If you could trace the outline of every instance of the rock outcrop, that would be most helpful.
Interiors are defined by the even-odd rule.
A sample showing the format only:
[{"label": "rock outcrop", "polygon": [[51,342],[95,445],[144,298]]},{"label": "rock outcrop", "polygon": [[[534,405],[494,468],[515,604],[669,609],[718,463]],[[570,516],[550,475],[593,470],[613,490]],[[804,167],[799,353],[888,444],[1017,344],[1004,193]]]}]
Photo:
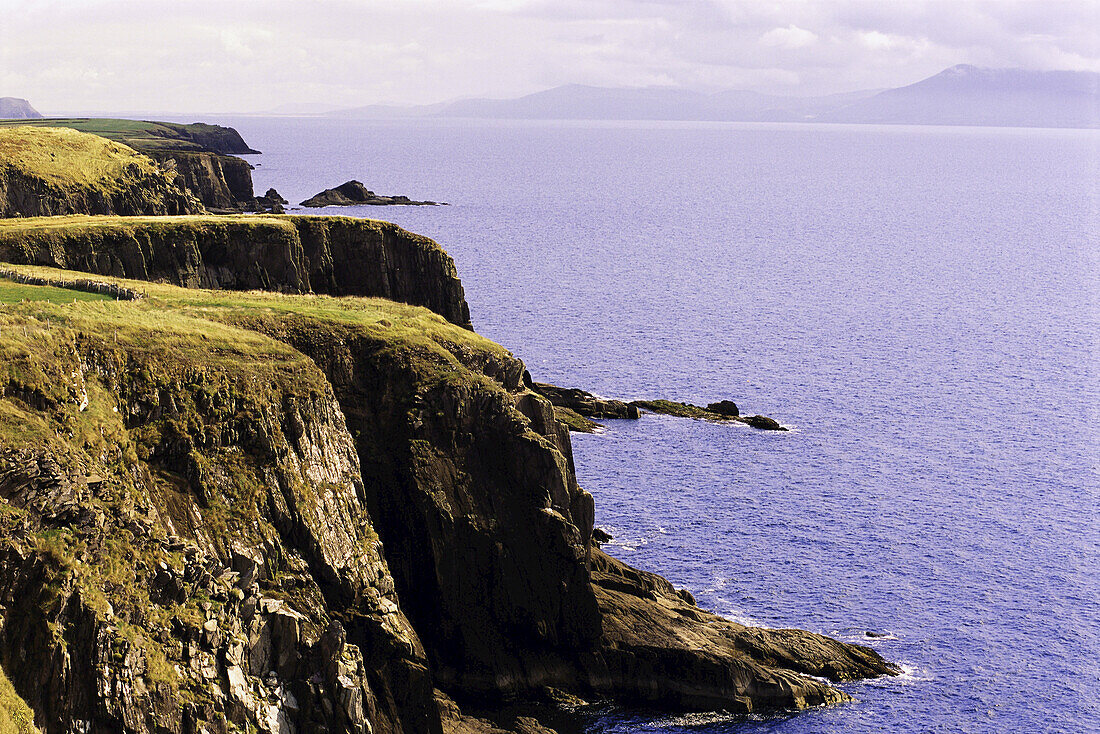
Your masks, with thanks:
[{"label": "rock outcrop", "polygon": [[339,217],[206,216],[171,219],[104,219],[100,218],[30,219],[0,221],[0,261],[57,267],[105,275],[160,281],[196,288],[273,291],[337,295],[376,296],[427,307],[458,325],[470,326],[469,309],[452,259],[434,242],[388,223]]},{"label": "rock outcrop", "polygon": [[255,197],[255,203],[257,211],[269,211],[270,213],[281,214],[285,213],[284,205],[290,203],[273,188],[269,188],[267,192],[262,196]]},{"label": "rock outcrop", "polygon": [[420,205],[437,206],[440,202],[428,201],[414,201],[405,196],[389,196],[379,195],[367,189],[361,182],[353,180],[331,189],[327,189],[300,203],[302,206],[314,208],[333,206],[371,205],[381,206],[386,205]]},{"label": "rock outcrop", "polygon": [[782,431],[789,430],[770,417],[760,415],[742,416],[733,401],[727,400],[709,404],[706,408],[687,403],[658,399],[660,400],[642,400],[630,401],[630,405],[644,412],[716,422],[739,422],[761,430]]},{"label": "rock outcrop", "polygon": [[373,335],[343,331],[333,337],[315,324],[253,317],[245,323],[310,355],[330,378],[357,441],[368,500],[404,610],[423,640],[437,685],[465,697],[531,696],[546,685],[572,693],[683,708],[725,708],[744,711],[802,707],[848,700],[846,695],[806,674],[837,680],[895,673],[875,652],[805,632],[752,630],[696,609],[689,594],[675,590],[660,577],[630,568],[593,548],[593,500],[576,483],[568,432],[556,421],[551,403],[523,386],[523,364],[507,355],[448,348],[471,378],[440,377],[438,364],[394,357]]},{"label": "rock outcrop", "polygon": [[97,136],[66,129],[18,126],[0,128],[0,217],[27,217],[74,214],[166,215],[204,212],[203,204],[181,187],[152,160],[122,145]]},{"label": "rock outcrop", "polygon": [[327,382],[307,358],[275,343],[233,328],[195,330],[190,321],[161,311],[152,325],[106,324],[75,311],[65,327],[37,322],[34,309],[0,314],[7,362],[0,368],[0,526],[0,662],[46,732],[220,732],[237,731],[432,732],[440,728],[422,645],[403,614],[370,520],[354,443]]},{"label": "rock outcrop", "polygon": [[563,388],[546,383],[538,383],[531,380],[529,375],[525,375],[525,383],[530,389],[548,400],[556,407],[563,408],[588,418],[603,419],[637,419],[640,414],[637,407],[622,401],[597,397],[593,394],[577,388]]},{"label": "rock outcrop", "polygon": [[660,399],[656,400],[637,400],[628,402],[598,397],[586,391],[574,388],[562,388],[551,384],[534,382],[528,374],[524,374],[524,382],[527,387],[548,400],[554,405],[558,420],[570,430],[581,432],[592,433],[603,427],[589,419],[637,419],[644,412],[716,422],[739,422],[761,430],[785,431],[789,430],[773,419],[762,415],[741,416],[737,405],[733,401],[723,400],[711,403],[705,408],[691,404]]}]

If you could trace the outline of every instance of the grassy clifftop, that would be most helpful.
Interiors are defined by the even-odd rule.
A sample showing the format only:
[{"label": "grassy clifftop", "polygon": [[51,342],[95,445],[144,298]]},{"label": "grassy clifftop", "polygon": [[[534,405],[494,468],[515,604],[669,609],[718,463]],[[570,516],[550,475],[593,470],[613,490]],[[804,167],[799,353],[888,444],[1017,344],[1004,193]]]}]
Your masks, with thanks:
[{"label": "grassy clifftop", "polygon": [[0,261],[39,265],[202,288],[274,291],[356,296],[376,296],[428,307],[457,324],[470,325],[469,309],[453,261],[436,242],[386,222],[340,217],[265,215],[202,215],[149,217],[34,217],[0,220]]},{"label": "grassy clifftop", "polygon": [[[0,331],[0,352],[8,366],[0,368],[0,381],[13,366],[36,358],[29,351],[25,358],[15,359],[11,350],[23,339],[12,329],[27,318],[89,333],[110,331],[116,340],[127,334],[138,340],[142,333],[173,328],[177,335],[170,364],[202,367],[213,355],[239,355],[250,360],[271,357],[280,362],[290,350],[281,343],[252,332],[246,325],[258,319],[302,318],[337,329],[350,329],[442,368],[461,369],[464,362],[475,364],[512,359],[511,354],[503,347],[423,307],[399,303],[382,298],[342,297],[197,289],[111,277],[96,277],[101,281],[127,287],[146,295],[136,301],[114,301],[95,294],[49,286],[19,284],[0,277],[0,301],[9,304],[0,314],[0,322],[9,327]],[[17,273],[58,281],[87,279],[86,273],[36,266],[4,265]],[[254,217],[268,223],[271,217]]]},{"label": "grassy clifftop", "polygon": [[[443,252],[443,248],[431,238],[407,232],[388,222],[354,217],[293,215],[277,216],[257,214],[218,215],[212,214],[169,216],[97,216],[77,215],[42,217],[29,217],[0,220],[0,241],[14,243],[27,236],[65,240],[87,235],[122,234],[131,235],[143,231],[173,231],[193,235],[228,229],[247,231],[259,235],[276,231],[295,237],[302,222],[321,224],[339,224],[379,234],[401,231],[404,237],[415,241],[426,250]],[[4,132],[0,131],[0,141]]]},{"label": "grassy clifftop", "polygon": [[[164,170],[170,172],[169,179],[174,186],[188,190],[208,208],[214,210],[237,211],[255,206],[249,163],[233,155],[255,153],[234,129],[201,123],[184,124],[104,118],[69,118],[33,120],[0,120],[0,135],[14,129],[26,140],[36,130],[63,130],[86,134],[100,140],[110,140],[156,160]],[[77,213],[106,214],[154,214],[175,213],[140,207],[88,208],[88,202],[79,199],[66,206],[42,206],[36,200],[46,194],[47,200],[54,197],[21,179],[0,194],[10,200],[22,194],[26,201],[17,207],[0,208],[0,216]],[[91,144],[84,142],[80,150],[74,151],[67,147],[56,147],[53,158],[27,160],[26,172],[36,179],[40,174],[39,163],[48,166],[40,171],[62,167],[69,176],[72,170],[87,169],[97,177],[110,173],[108,156],[102,161],[96,159]],[[201,211],[203,207],[178,209],[180,213]],[[133,177],[121,177],[120,184],[129,181]],[[31,196],[26,196],[26,189],[31,189]],[[0,154],[0,163],[7,157]]]},{"label": "grassy clifftop", "polygon": [[34,120],[0,120],[0,128],[21,125],[71,129],[92,134],[118,142],[146,153],[165,151],[214,152],[224,154],[244,154],[258,152],[250,149],[237,132],[231,128],[201,123],[184,124],[107,118],[54,118]]}]

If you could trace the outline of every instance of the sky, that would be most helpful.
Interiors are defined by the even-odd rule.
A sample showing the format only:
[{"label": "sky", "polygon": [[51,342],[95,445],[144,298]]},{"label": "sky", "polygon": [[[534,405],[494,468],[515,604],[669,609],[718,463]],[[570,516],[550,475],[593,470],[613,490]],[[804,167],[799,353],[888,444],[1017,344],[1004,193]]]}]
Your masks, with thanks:
[{"label": "sky", "polygon": [[698,90],[740,89],[803,96],[912,84],[960,62],[983,66],[1100,71],[1100,0],[779,0],[772,2],[736,0],[143,0],[0,0],[0,96],[24,97],[45,114],[79,111],[244,112],[324,110],[373,104],[421,104],[467,97],[514,97],[564,84],[628,87],[667,86]]}]

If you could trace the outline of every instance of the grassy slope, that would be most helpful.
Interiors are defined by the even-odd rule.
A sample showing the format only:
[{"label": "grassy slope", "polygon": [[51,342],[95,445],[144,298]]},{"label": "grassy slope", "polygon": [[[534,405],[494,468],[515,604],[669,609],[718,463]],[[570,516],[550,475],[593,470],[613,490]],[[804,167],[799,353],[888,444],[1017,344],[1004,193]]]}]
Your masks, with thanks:
[{"label": "grassy slope", "polygon": [[[9,304],[0,309],[0,383],[22,384],[36,389],[64,404],[64,386],[51,376],[58,368],[54,361],[74,332],[95,335],[112,343],[146,351],[170,372],[204,371],[211,364],[228,372],[246,373],[266,384],[282,383],[312,364],[307,357],[276,340],[236,326],[258,319],[307,319],[321,329],[327,324],[354,330],[407,354],[423,365],[425,374],[465,371],[462,360],[478,354],[499,358],[508,354],[504,348],[425,309],[382,299],[187,289],[147,282],[97,276],[97,280],[124,285],[147,294],[139,301],[119,301],[87,298],[90,294],[44,286],[24,285],[0,279],[0,290]],[[48,426],[40,426],[42,432],[28,430],[27,417],[11,415],[11,406],[0,400],[0,444],[48,438]],[[45,278],[75,280],[89,277],[84,273],[32,266],[4,265],[14,271]],[[28,342],[25,333],[38,341]],[[60,289],[62,298],[52,298]]]},{"label": "grassy slope", "polygon": [[35,734],[39,731],[33,726],[33,713],[24,701],[18,696],[7,677],[0,670],[0,734]]},{"label": "grassy slope", "polygon": [[17,120],[0,121],[0,128],[16,126],[26,126],[66,128],[94,134],[126,145],[137,150],[146,151],[171,150],[176,151],[191,151],[200,152],[207,148],[184,137],[180,130],[188,126],[157,122],[102,118],[59,118],[55,119]]},{"label": "grassy slope", "polygon": [[[0,312],[0,320],[18,314],[48,316],[52,313],[65,320],[95,330],[97,323],[135,329],[158,324],[172,324],[199,335],[216,328],[215,323],[233,322],[240,318],[256,315],[270,316],[295,315],[362,329],[382,339],[399,341],[440,354],[455,346],[501,355],[508,354],[503,347],[462,327],[453,324],[426,308],[398,303],[381,298],[335,297],[320,295],[286,295],[277,293],[190,289],[156,283],[94,275],[95,280],[122,285],[144,293],[148,296],[140,301],[119,302],[92,294],[46,286],[24,285],[0,278],[0,292],[12,303],[28,301]],[[28,275],[60,280],[88,279],[87,273],[34,266],[4,264],[4,268]],[[193,217],[149,217],[150,221],[177,220],[258,220],[266,225],[286,219],[260,216],[197,216]],[[190,357],[201,361],[208,354],[205,346]],[[0,230],[9,224],[34,220],[9,220],[0,222]],[[64,296],[55,302],[49,296],[56,293]],[[91,220],[116,219],[108,217],[86,217]],[[147,218],[121,218],[139,220]]]},{"label": "grassy slope", "polygon": [[111,296],[48,286],[34,286],[24,285],[0,278],[0,304],[8,304],[19,303],[23,301],[46,301],[58,303],[65,303],[77,301],[114,300]]},{"label": "grassy slope", "polygon": [[125,184],[140,175],[155,175],[158,170],[154,161],[126,146],[100,137],[62,128],[16,126],[0,128],[0,161],[26,175],[41,178],[56,185],[95,188],[107,191],[120,190]]}]

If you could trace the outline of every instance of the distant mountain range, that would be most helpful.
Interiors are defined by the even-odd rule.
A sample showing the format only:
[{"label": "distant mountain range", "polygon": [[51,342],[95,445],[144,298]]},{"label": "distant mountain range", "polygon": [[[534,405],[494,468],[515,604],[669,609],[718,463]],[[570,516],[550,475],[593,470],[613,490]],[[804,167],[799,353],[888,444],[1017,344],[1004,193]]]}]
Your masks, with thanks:
[{"label": "distant mountain range", "polygon": [[371,119],[421,117],[515,119],[822,122],[1100,128],[1100,74],[1089,72],[988,69],[960,64],[917,83],[895,89],[862,91],[818,97],[789,97],[745,91],[730,91],[708,94],[670,88],[608,88],[577,85],[564,86],[514,99],[469,99],[416,107],[369,106],[326,113],[331,117]]},{"label": "distant mountain range", "polygon": [[36,119],[44,117],[40,113],[35,110],[26,99],[11,97],[0,97],[0,119]]}]

